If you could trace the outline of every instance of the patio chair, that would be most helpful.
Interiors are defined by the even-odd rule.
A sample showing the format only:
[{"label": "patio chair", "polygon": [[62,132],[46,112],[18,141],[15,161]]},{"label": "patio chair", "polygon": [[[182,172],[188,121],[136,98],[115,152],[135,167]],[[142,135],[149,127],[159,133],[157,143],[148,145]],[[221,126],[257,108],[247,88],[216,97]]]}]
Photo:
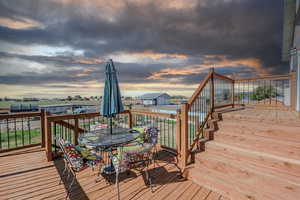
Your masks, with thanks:
[{"label": "patio chair", "polygon": [[[70,174],[73,174],[73,178],[67,190],[67,197],[69,196],[71,191],[72,185],[73,185],[76,178],[76,174],[90,167],[94,170],[94,166],[102,162],[102,158],[99,156],[88,150],[84,148],[82,148],[62,139],[58,139],[58,143],[60,147],[63,154],[64,161],[65,167],[62,174],[59,184],[63,183],[63,177],[67,171],[68,175],[67,176],[67,181],[69,178]],[[99,168],[101,167],[100,165]]]},{"label": "patio chair", "polygon": [[119,184],[119,174],[122,173],[127,172],[131,169],[135,169],[141,172],[145,170],[146,179],[147,183],[150,187],[152,192],[153,192],[152,180],[150,175],[148,171],[149,166],[152,162],[154,158],[154,153],[157,153],[156,147],[158,135],[158,129],[153,127],[146,129],[145,134],[145,138],[146,142],[141,143],[137,142],[133,144],[121,147],[119,147],[117,155],[110,154],[116,173],[116,183],[117,189],[118,199],[120,199]]}]

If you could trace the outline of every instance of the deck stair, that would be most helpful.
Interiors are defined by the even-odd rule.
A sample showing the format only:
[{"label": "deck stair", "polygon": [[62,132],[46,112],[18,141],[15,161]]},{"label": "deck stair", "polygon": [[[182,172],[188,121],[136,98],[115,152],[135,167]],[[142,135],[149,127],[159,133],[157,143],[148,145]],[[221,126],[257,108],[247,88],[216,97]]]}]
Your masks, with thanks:
[{"label": "deck stair", "polygon": [[230,112],[222,112],[214,115],[222,115],[223,120],[218,122],[218,131],[213,132],[213,136],[209,136],[211,140],[205,143],[205,151],[196,154],[194,167],[189,170],[189,178],[199,185],[207,187],[219,193],[232,199],[276,199],[281,200],[286,199],[293,200],[300,199],[300,120],[290,111],[278,111],[277,115],[273,110],[266,111],[259,109],[247,109]]}]

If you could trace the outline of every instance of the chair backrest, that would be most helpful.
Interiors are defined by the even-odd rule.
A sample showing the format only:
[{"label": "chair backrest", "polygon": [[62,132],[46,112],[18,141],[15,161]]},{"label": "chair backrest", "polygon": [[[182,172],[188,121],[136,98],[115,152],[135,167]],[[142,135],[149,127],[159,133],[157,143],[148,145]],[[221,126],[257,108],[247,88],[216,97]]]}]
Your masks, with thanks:
[{"label": "chair backrest", "polygon": [[76,150],[74,144],[69,143],[69,142],[62,139],[58,139],[58,142],[62,152],[63,152],[64,158],[70,165],[75,171],[78,171],[84,168],[85,166],[85,165],[82,158],[81,154]]},{"label": "chair backrest", "polygon": [[71,162],[69,154],[67,153],[66,146],[68,143],[65,143],[67,142],[63,139],[58,139],[58,143],[60,148],[63,153],[63,155],[67,162],[69,162],[70,165],[72,165],[72,162]]},{"label": "chair backrest", "polygon": [[147,141],[153,145],[157,144],[158,142],[158,132],[159,132],[158,128],[154,127],[150,127],[146,129],[146,134],[149,141]]}]

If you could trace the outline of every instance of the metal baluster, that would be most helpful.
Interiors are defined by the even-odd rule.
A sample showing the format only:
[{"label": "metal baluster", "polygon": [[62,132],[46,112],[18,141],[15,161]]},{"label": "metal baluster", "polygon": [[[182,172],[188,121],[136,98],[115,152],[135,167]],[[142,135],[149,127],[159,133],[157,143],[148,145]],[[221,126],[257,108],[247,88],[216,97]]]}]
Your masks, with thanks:
[{"label": "metal baluster", "polygon": [[14,133],[15,137],[15,146],[17,147],[18,146],[17,141],[17,135],[16,122],[16,118],[14,118],[14,131],[15,135]]},{"label": "metal baluster", "polygon": [[10,148],[10,144],[9,131],[10,133],[9,122],[7,118],[6,122],[7,120],[7,136],[8,148]]},{"label": "metal baluster", "polygon": [[[57,142],[56,137],[57,125],[55,121],[54,123],[54,129],[52,129],[54,134],[54,136],[55,140],[54,138],[55,147],[54,150],[56,154],[57,151],[57,147],[56,149],[57,145]],[[61,132],[58,134],[61,136]],[[59,138],[61,139],[62,137]],[[53,124],[52,122],[51,124]]]},{"label": "metal baluster", "polygon": [[22,126],[21,124],[22,132],[22,144],[24,147],[24,123],[23,125],[24,122],[22,117],[21,120]]},{"label": "metal baluster", "polygon": [[270,78],[270,92],[269,90],[270,94],[269,93],[270,100],[270,106],[272,103],[272,80]]},{"label": "metal baluster", "polygon": [[28,117],[28,122],[27,120],[28,125],[29,137],[29,144],[31,144],[31,132],[30,121],[30,117]]},{"label": "metal baluster", "polygon": [[0,121],[0,149],[2,149],[2,132],[1,131],[3,122],[2,121],[1,119]]},{"label": "metal baluster", "polygon": [[277,106],[277,95],[278,97],[277,90],[277,86],[278,88],[277,84],[277,80],[275,80],[275,94],[276,104]]}]

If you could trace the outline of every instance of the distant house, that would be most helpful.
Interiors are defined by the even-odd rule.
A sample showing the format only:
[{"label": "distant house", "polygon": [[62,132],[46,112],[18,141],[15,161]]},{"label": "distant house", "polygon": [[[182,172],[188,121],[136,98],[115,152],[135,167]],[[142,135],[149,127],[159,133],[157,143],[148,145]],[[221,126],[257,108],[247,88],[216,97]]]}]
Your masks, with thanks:
[{"label": "distant house", "polygon": [[141,98],[142,104],[147,105],[166,105],[170,104],[170,102],[171,96],[170,96],[166,93],[147,93],[149,94],[145,94],[141,96]]}]

